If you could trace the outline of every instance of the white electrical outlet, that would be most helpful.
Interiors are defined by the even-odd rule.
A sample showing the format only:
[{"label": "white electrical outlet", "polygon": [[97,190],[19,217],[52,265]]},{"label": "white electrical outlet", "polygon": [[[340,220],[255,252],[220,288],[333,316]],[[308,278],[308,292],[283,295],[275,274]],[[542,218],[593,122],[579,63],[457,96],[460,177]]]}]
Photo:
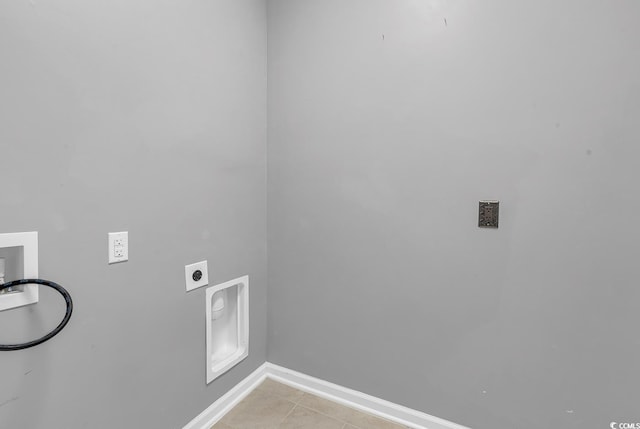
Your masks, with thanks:
[{"label": "white electrical outlet", "polygon": [[108,260],[110,264],[127,261],[128,259],[128,232],[118,232],[114,233],[108,233]]}]

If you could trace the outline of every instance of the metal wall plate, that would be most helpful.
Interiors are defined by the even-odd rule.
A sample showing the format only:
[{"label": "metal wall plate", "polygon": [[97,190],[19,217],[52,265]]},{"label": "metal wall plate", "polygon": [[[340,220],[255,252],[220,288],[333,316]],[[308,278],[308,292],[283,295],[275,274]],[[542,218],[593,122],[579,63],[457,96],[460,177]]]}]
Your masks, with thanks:
[{"label": "metal wall plate", "polygon": [[499,212],[499,201],[479,201],[479,211],[478,226],[485,228],[498,228]]}]

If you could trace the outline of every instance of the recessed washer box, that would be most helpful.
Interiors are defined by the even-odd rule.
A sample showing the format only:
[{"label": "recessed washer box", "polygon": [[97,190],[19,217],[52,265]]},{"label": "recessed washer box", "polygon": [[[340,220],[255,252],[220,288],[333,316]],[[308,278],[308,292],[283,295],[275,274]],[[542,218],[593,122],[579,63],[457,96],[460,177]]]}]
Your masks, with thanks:
[{"label": "recessed washer box", "polygon": [[[0,234],[0,257],[5,258],[6,262],[5,268],[6,272],[5,282],[22,279],[38,279],[38,232],[23,232],[21,233],[10,233]],[[0,294],[0,311],[11,309],[37,303],[39,294],[37,285],[32,284],[21,286],[17,291]]]},{"label": "recessed washer box", "polygon": [[244,276],[206,289],[206,369],[207,383],[211,382],[229,370],[248,356],[249,328],[249,276]]}]

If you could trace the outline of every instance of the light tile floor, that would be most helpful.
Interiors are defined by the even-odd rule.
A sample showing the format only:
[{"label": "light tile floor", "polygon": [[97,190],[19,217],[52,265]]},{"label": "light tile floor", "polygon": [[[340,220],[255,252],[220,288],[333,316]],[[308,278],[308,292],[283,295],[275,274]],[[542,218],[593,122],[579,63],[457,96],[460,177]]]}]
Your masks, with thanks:
[{"label": "light tile floor", "polygon": [[405,427],[315,396],[276,382],[268,378],[227,414],[216,424],[210,429],[407,429]]}]

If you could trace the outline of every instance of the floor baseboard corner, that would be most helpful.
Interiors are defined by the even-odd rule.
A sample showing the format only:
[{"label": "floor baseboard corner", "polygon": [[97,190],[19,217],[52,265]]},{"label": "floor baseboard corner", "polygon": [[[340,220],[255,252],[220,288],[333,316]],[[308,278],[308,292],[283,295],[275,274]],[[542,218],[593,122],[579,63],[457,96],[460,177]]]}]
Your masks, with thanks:
[{"label": "floor baseboard corner", "polygon": [[191,421],[182,429],[209,429],[267,378],[271,379],[309,393],[414,429],[469,429],[469,428],[413,409],[406,407],[351,389],[267,362],[258,368]]},{"label": "floor baseboard corner", "polygon": [[222,396],[206,409],[182,428],[184,429],[209,429],[259,385],[267,376],[267,372],[268,364],[265,362],[230,390]]},{"label": "floor baseboard corner", "polygon": [[267,362],[267,377],[295,388],[358,410],[367,413],[371,414],[414,429],[469,429],[469,428],[419,411],[397,404],[348,388]]}]

